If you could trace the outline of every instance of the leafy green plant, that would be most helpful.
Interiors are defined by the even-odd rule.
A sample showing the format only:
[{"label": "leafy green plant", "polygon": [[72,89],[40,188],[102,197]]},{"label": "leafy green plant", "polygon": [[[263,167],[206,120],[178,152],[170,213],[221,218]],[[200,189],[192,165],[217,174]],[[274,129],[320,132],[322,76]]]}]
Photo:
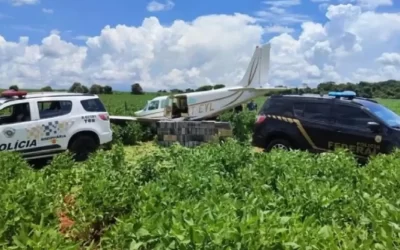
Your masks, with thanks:
[{"label": "leafy green plant", "polygon": [[115,142],[119,141],[125,145],[135,145],[143,139],[146,134],[143,130],[141,123],[131,122],[126,124],[126,126],[121,126],[113,124],[112,123],[113,135],[113,141]]},{"label": "leafy green plant", "polygon": [[239,113],[231,112],[227,112],[221,115],[220,118],[221,121],[226,121],[230,122],[233,128],[233,130],[234,138],[241,142],[248,143],[251,137],[251,133],[253,132],[253,127],[255,123],[256,117],[256,112],[252,111],[244,111]]}]

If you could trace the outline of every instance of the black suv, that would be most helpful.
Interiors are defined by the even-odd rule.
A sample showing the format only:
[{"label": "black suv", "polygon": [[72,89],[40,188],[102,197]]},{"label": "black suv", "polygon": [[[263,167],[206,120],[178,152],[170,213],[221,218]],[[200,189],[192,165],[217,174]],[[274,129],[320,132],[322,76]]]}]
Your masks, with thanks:
[{"label": "black suv", "polygon": [[352,91],[331,92],[327,95],[304,94],[300,95],[278,95],[268,98],[259,112],[255,126],[253,137],[253,146],[264,148],[267,152],[274,148],[307,150],[315,153],[331,151],[337,148],[346,148],[353,152],[360,159],[366,159],[370,156],[380,153],[389,153],[395,148],[400,146],[400,116],[389,109],[373,100],[359,97]]}]

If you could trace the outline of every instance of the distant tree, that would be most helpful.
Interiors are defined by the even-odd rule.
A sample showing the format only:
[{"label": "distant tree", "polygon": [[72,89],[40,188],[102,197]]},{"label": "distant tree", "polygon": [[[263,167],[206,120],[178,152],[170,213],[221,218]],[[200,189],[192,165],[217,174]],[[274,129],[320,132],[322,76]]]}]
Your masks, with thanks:
[{"label": "distant tree", "polygon": [[179,89],[171,89],[170,92],[173,93],[182,93],[185,92]]},{"label": "distant tree", "polygon": [[82,85],[82,89],[83,93],[89,93],[89,89],[84,85]]},{"label": "distant tree", "polygon": [[16,85],[13,85],[8,88],[11,90],[18,91],[19,89],[20,88]]},{"label": "distant tree", "polygon": [[104,91],[104,94],[113,94],[113,91],[111,86],[106,85],[106,87],[105,85],[103,89],[104,89],[103,93]]},{"label": "distant tree", "polygon": [[213,89],[220,89],[225,87],[225,85],[221,84],[217,84],[215,85],[214,85]]},{"label": "distant tree", "polygon": [[50,92],[54,90],[50,87],[52,86],[48,86],[41,88],[41,91],[48,92]]},{"label": "distant tree", "polygon": [[68,92],[77,93],[83,93],[83,89],[82,84],[78,82],[74,82],[72,86],[70,88]]},{"label": "distant tree", "polygon": [[102,86],[97,84],[94,84],[90,87],[89,92],[92,94],[102,94],[103,92],[103,88]]},{"label": "distant tree", "polygon": [[203,86],[202,86],[196,89],[196,91],[206,91],[214,89],[213,88],[213,86],[209,85],[205,85]]},{"label": "distant tree", "polygon": [[187,93],[193,92],[196,90],[190,89],[192,88],[188,88],[184,91]]},{"label": "distant tree", "polygon": [[138,95],[144,94],[143,90],[139,83],[135,83],[131,85],[131,94]]}]

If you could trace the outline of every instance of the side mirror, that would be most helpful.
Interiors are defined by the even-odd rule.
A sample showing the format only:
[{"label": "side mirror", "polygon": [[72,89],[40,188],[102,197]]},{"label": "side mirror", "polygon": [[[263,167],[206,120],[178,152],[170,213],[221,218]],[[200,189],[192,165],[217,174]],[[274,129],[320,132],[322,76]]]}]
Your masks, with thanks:
[{"label": "side mirror", "polygon": [[380,124],[379,124],[376,122],[368,122],[367,125],[370,129],[371,131],[375,132],[379,132],[380,128]]}]

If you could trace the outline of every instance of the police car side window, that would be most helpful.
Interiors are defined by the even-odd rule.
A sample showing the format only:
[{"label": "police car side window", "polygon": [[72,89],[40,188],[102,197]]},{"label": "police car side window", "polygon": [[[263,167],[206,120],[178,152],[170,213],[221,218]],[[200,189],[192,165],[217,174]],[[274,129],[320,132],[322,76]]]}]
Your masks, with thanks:
[{"label": "police car side window", "polygon": [[368,129],[367,123],[374,120],[367,114],[361,108],[348,106],[346,105],[337,105],[335,110],[336,122],[337,124],[354,127]]},{"label": "police car side window", "polygon": [[304,106],[303,117],[308,119],[317,121],[322,122],[329,122],[331,119],[331,105],[326,103],[305,103]]},{"label": "police car side window", "polygon": [[91,99],[83,100],[81,101],[82,107],[83,107],[85,111],[90,112],[106,112],[106,110],[103,104],[100,100],[99,98],[95,98]]},{"label": "police car side window", "polygon": [[43,119],[55,117],[65,115],[71,112],[72,108],[72,102],[70,101],[40,101],[42,102],[38,102],[39,115],[40,119]]},{"label": "police car side window", "polygon": [[29,103],[19,103],[4,108],[0,110],[0,125],[12,124],[16,123],[20,123],[24,122],[31,121],[31,118],[30,107]]}]

